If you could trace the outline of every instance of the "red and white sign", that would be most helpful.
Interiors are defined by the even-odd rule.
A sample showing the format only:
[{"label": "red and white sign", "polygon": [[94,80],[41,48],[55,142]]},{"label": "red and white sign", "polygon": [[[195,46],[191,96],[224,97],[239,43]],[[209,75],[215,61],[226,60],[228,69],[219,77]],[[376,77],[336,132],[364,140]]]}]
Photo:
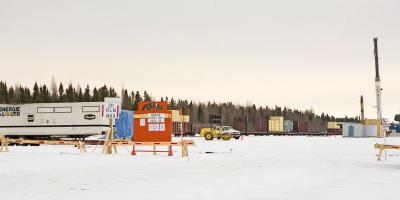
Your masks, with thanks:
[{"label": "red and white sign", "polygon": [[120,115],[121,111],[121,99],[119,98],[105,98],[105,99],[102,106],[102,116],[110,119],[118,119]]}]

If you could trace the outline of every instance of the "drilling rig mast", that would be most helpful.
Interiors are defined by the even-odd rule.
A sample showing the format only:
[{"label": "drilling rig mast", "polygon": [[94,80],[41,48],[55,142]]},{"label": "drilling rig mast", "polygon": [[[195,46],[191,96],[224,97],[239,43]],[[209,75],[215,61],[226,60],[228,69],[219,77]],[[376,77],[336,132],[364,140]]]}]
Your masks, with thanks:
[{"label": "drilling rig mast", "polygon": [[360,119],[362,124],[366,123],[365,122],[364,106],[364,104],[363,95],[362,94],[360,98],[361,116],[360,115],[361,119]]},{"label": "drilling rig mast", "polygon": [[378,46],[377,42],[378,38],[374,38],[374,49],[375,67],[375,73],[376,71],[375,78],[375,86],[377,103],[376,108],[377,106],[377,117],[381,122],[382,120],[382,111],[381,98],[381,94],[382,90],[380,81],[379,68]]}]

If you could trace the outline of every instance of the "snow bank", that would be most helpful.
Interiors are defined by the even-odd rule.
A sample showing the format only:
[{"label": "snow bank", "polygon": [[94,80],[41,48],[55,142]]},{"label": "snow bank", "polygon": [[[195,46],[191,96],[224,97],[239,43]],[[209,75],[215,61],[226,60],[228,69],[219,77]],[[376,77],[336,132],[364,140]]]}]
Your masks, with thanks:
[{"label": "snow bank", "polygon": [[[201,138],[195,138],[197,146],[189,148],[190,158],[181,158],[178,149],[174,149],[174,157],[169,157],[164,154],[154,156],[149,153],[140,153],[136,156],[129,156],[130,148],[119,147],[119,155],[103,155],[100,148],[93,152],[93,146],[88,146],[88,154],[80,154],[78,150],[70,146],[10,147],[10,153],[0,153],[0,200],[27,199],[31,200],[78,199],[164,199],[208,199],[212,200],[225,199],[300,199],[310,200],[317,199],[398,199],[398,180],[400,180],[400,151],[388,151],[388,161],[377,162],[375,156],[378,151],[373,148],[374,144],[383,140],[374,138],[310,137],[245,137],[243,141],[239,140],[221,141],[205,141]],[[400,144],[400,138],[388,138],[390,144]]]}]

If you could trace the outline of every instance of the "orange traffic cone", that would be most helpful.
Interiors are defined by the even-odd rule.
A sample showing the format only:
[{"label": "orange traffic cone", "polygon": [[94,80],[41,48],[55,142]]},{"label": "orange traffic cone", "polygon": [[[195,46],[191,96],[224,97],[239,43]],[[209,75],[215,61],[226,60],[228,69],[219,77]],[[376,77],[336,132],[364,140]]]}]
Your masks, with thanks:
[{"label": "orange traffic cone", "polygon": [[135,147],[134,145],[131,153],[131,155],[136,155]]},{"label": "orange traffic cone", "polygon": [[173,156],[172,147],[173,146],[169,146],[168,149],[168,156]]}]

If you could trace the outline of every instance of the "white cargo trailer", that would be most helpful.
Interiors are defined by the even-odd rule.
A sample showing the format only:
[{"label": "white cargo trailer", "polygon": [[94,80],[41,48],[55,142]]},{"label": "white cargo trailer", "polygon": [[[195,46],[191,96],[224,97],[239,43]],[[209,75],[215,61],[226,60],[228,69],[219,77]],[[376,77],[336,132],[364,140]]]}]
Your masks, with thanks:
[{"label": "white cargo trailer", "polygon": [[102,102],[76,102],[72,103],[47,103],[25,104],[0,104],[0,135],[5,135],[9,137],[43,138],[52,136],[65,137],[78,137],[83,138],[92,135],[104,134],[108,127],[108,120],[102,116]]}]

